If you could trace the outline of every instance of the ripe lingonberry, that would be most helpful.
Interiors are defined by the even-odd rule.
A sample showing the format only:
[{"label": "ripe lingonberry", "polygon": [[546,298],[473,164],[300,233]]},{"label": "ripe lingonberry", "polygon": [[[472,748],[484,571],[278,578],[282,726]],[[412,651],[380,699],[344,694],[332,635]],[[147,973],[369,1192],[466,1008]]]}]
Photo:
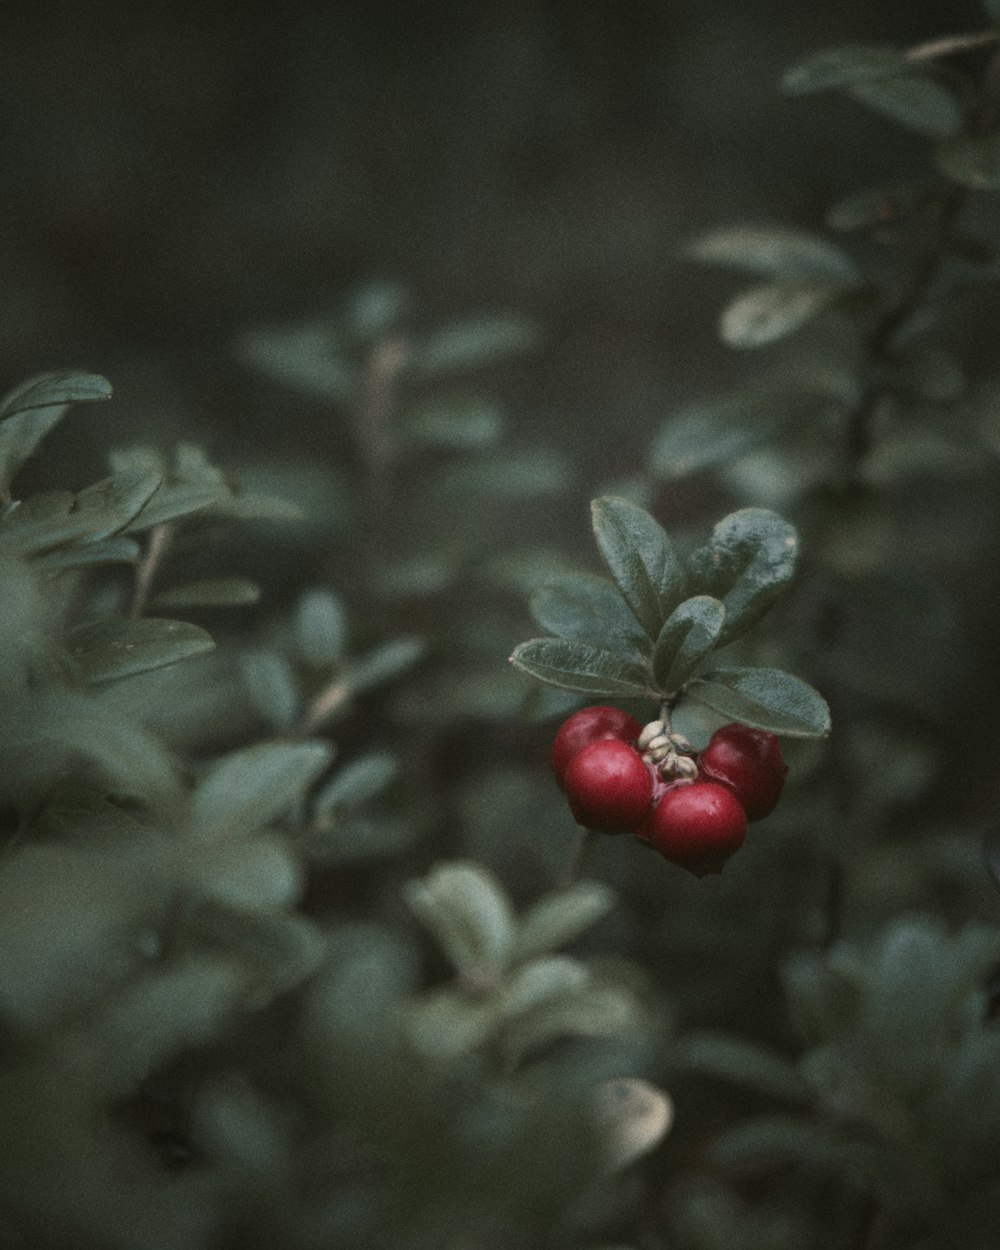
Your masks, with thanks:
[{"label": "ripe lingonberry", "polygon": [[743,843],[747,830],[746,814],[732,791],[712,781],[696,781],[692,783],[676,783],[668,786],[641,826],[639,835],[670,861],[700,876],[721,871],[725,862]]},{"label": "ripe lingonberry", "polygon": [[742,805],[749,821],[759,820],[772,812],[781,795],[788,769],[782,758],[779,740],[774,734],[738,723],[733,723],[718,729],[698,759],[699,773],[706,779],[723,785],[730,789]]},{"label": "ripe lingonberry", "polygon": [[653,776],[644,760],[632,746],[616,737],[592,742],[574,755],[565,770],[564,785],[570,807],[577,822],[586,828],[607,833],[621,833],[634,832],[644,820],[649,809],[653,792]]},{"label": "ripe lingonberry", "polygon": [[594,706],[581,709],[564,721],[557,733],[552,746],[551,761],[558,782],[562,787],[567,767],[574,756],[587,746],[599,740],[616,739],[627,743],[637,740],[642,727],[635,718],[616,708],[607,706]]}]

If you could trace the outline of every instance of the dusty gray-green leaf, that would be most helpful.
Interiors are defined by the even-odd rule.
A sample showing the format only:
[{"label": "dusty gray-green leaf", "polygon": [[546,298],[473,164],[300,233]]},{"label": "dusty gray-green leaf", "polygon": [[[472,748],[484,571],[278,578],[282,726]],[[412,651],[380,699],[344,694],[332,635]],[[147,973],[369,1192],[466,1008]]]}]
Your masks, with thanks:
[{"label": "dusty gray-green leaf", "polygon": [[410,1005],[407,1020],[408,1031],[413,1043],[418,1050],[439,1060],[456,1058],[471,1052],[487,1040],[498,1022],[497,1008],[492,1000],[472,1001],[456,992],[446,989],[424,995]]},{"label": "dusty gray-green leaf", "polygon": [[421,445],[440,448],[471,451],[493,446],[499,439],[503,431],[503,420],[500,408],[496,403],[481,397],[468,397],[427,401],[417,406],[404,417],[403,427],[405,434],[412,440]]},{"label": "dusty gray-green leaf", "polygon": [[338,596],[326,588],[318,587],[306,591],[299,600],[294,619],[294,633],[297,654],[304,663],[317,667],[325,667],[335,664],[343,657],[347,633],[347,622],[343,606]]},{"label": "dusty gray-green leaf", "polygon": [[576,959],[563,955],[542,957],[525,964],[510,978],[503,990],[499,1005],[500,1014],[505,1019],[510,1019],[548,1000],[579,992],[589,985],[590,974],[586,966]]},{"label": "dusty gray-green leaf", "polygon": [[936,163],[941,172],[954,181],[973,190],[1000,190],[1000,130],[981,135],[962,135],[946,140],[936,148]]},{"label": "dusty gray-green leaf", "polygon": [[779,226],[740,226],[712,231],[696,241],[686,252],[690,257],[703,262],[721,265],[786,282],[819,282],[854,283],[860,279],[860,272],[854,260],[844,251],[820,236],[805,231]]},{"label": "dusty gray-green leaf", "polygon": [[50,551],[40,557],[42,567],[53,572],[109,563],[133,563],[137,561],[141,553],[139,545],[135,540],[120,536],[93,543],[64,547]]},{"label": "dusty gray-green leaf", "polygon": [[500,501],[527,499],[557,494],[566,490],[571,480],[572,470],[568,457],[552,448],[537,447],[530,450],[501,452],[497,451],[468,458],[443,470],[431,484],[429,492],[434,500],[441,496],[468,496],[472,502],[469,506],[476,506],[484,495]]},{"label": "dusty gray-green leaf", "polygon": [[650,513],[628,500],[620,497],[606,496],[594,500],[591,505],[593,530],[598,547],[611,576],[634,615],[650,639],[655,640],[666,619],[684,596],[685,590],[684,570],[665,531]]},{"label": "dusty gray-green leaf", "polygon": [[112,394],[111,384],[99,375],[73,371],[55,371],[34,376],[7,393],[0,402],[0,422],[22,412],[75,403],[110,399]]},{"label": "dusty gray-green leaf", "polygon": [[358,691],[382,684],[391,680],[416,664],[425,655],[426,645],[422,639],[414,637],[403,637],[388,641],[357,659],[351,661],[348,678],[351,689]]},{"label": "dusty gray-green leaf", "polygon": [[424,878],[408,882],[403,889],[404,897],[415,914],[432,933],[459,972],[501,968],[508,956],[514,931],[514,919],[509,900],[500,885],[489,872],[475,864],[456,861],[438,865]]},{"label": "dusty gray-green leaf", "polygon": [[673,1067],[715,1077],[768,1096],[796,1102],[810,1102],[812,1094],[810,1088],[792,1064],[772,1051],[747,1040],[708,1030],[691,1033],[681,1038],[671,1049],[670,1057]]},{"label": "dusty gray-green leaf", "polygon": [[215,763],[199,784],[190,802],[190,825],[201,834],[218,835],[238,830],[249,832],[259,829],[282,817],[303,800],[310,786],[328,765],[332,755],[331,745],[321,741],[261,743],[230,754]]},{"label": "dusty gray-green leaf", "polygon": [[398,762],[394,756],[386,752],[373,752],[343,765],[319,791],[315,799],[314,808],[318,816],[325,817],[344,807],[359,806],[375,798],[396,779],[399,769]]},{"label": "dusty gray-green leaf", "polygon": [[796,567],[799,545],[796,529],[777,514],[767,509],[747,508],[728,515],[715,526],[709,544],[693,554],[689,562],[693,587],[723,601],[727,616],[720,636],[720,646],[742,635],[767,612],[791,580]]},{"label": "dusty gray-green leaf", "polygon": [[830,732],[830,711],[824,699],[806,682],[781,670],[762,668],[726,668],[712,671],[692,680],[686,687],[687,694],[695,700],[736,721],[780,735],[792,737],[822,737]]},{"label": "dusty gray-green leaf", "polygon": [[884,114],[921,133],[935,138],[947,138],[960,132],[964,121],[962,111],[954,95],[944,86],[928,75],[919,75],[912,72],[904,76],[877,79],[856,83],[849,88],[849,94],[869,107]]},{"label": "dusty gray-green leaf", "polygon": [[830,228],[845,232],[874,227],[895,222],[907,216],[925,204],[931,191],[926,183],[913,182],[909,183],[898,183],[870,188],[846,196],[832,205],[825,214],[825,222]]},{"label": "dusty gray-green leaf", "polygon": [[358,370],[346,355],[331,328],[321,325],[301,326],[267,330],[247,334],[239,345],[239,353],[243,360],[273,380],[318,399],[350,406],[356,402],[359,390]]},{"label": "dusty gray-green leaf", "polygon": [[788,70],[782,78],[782,89],[791,94],[804,94],[820,90],[852,86],[858,83],[896,76],[909,71],[910,67],[901,51],[888,45],[869,45],[859,44],[841,46],[823,50],[808,57]]},{"label": "dusty gray-green leaf", "polygon": [[612,1167],[620,1170],[653,1149],[670,1129],[674,1116],[673,1102],[667,1094],[649,1082],[635,1078],[616,1078],[602,1083],[597,1090],[597,1111],[606,1132],[606,1150]]},{"label": "dusty gray-green leaf", "polygon": [[637,697],[653,695],[650,676],[645,666],[622,654],[560,639],[536,639],[520,644],[510,657],[511,663],[520,670],[548,684],[597,696]]},{"label": "dusty gray-green leaf", "polygon": [[699,595],[681,602],[664,625],[656,642],[652,661],[654,677],[662,693],[672,694],[684,683],[713,650],[719,639],[727,613],[722,602],[710,596]]},{"label": "dusty gray-green leaf", "polygon": [[540,1002],[508,1023],[502,1041],[502,1048],[507,1065],[514,1067],[532,1053],[562,1039],[589,1037],[598,1038],[635,1028],[638,1014],[634,1000],[622,989],[592,984],[576,992]]},{"label": "dusty gray-green leaf", "polygon": [[520,963],[547,954],[572,941],[603,918],[614,907],[615,896],[607,886],[595,881],[581,881],[543,898],[531,906],[518,922],[512,958],[514,962]]},{"label": "dusty gray-green leaf", "polygon": [[409,369],[419,377],[429,377],[451,372],[478,368],[495,364],[511,356],[535,347],[538,341],[537,327],[527,321],[512,317],[494,317],[458,323],[431,333],[416,345]]},{"label": "dusty gray-green leaf", "polygon": [[79,627],[70,634],[68,641],[70,652],[85,678],[94,684],[117,680],[156,669],[209,652],[216,646],[210,635],[200,627],[184,622],[152,618],[135,620],[116,619],[91,623]]},{"label": "dusty gray-green leaf", "polygon": [[253,605],[261,599],[261,588],[257,583],[241,577],[198,580],[158,591],[152,600],[154,607],[171,608],[224,607]]},{"label": "dusty gray-green leaf", "polygon": [[649,639],[615,587],[604,578],[584,573],[565,573],[554,577],[536,589],[531,596],[529,605],[533,617],[540,626],[560,638],[605,648],[610,641],[621,640],[634,650],[638,659],[649,653]]},{"label": "dusty gray-green leaf", "polygon": [[755,286],[735,298],[723,311],[719,324],[720,337],[727,345],[738,348],[753,349],[769,345],[787,337],[831,308],[851,288],[842,284],[824,283],[795,284],[781,283]]},{"label": "dusty gray-green leaf", "polygon": [[203,511],[219,502],[226,495],[226,487],[209,484],[163,483],[127,527],[129,533],[139,533],[161,524]]},{"label": "dusty gray-green leaf", "polygon": [[240,665],[247,690],[255,707],[275,729],[281,730],[291,728],[297,718],[301,704],[301,699],[294,673],[287,657],[277,651],[253,650],[240,657]]}]

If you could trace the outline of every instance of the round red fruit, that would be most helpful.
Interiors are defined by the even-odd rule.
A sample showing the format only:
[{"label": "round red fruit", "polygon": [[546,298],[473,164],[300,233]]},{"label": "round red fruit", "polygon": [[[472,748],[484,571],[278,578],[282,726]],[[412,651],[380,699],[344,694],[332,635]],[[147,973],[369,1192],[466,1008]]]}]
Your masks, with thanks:
[{"label": "round red fruit", "polygon": [[731,790],[714,782],[698,780],[692,783],[672,785],[663,795],[642,826],[641,835],[667,859],[699,876],[720,872],[727,859],[743,844],[747,830],[747,816]]},{"label": "round red fruit", "polygon": [[570,807],[577,822],[586,828],[607,833],[621,833],[634,832],[646,817],[652,798],[654,778],[640,754],[626,742],[614,737],[592,742],[574,755],[564,773],[564,785]]},{"label": "round red fruit", "polygon": [[728,787],[743,806],[749,821],[759,820],[772,812],[781,795],[788,769],[782,758],[779,740],[774,734],[738,723],[733,723],[718,729],[698,759],[699,772],[705,778]]},{"label": "round red fruit", "polygon": [[564,721],[557,733],[552,746],[551,759],[553,770],[560,785],[564,785],[564,778],[569,762],[583,749],[596,741],[616,739],[628,743],[636,740],[643,729],[638,720],[617,708],[606,706],[593,706],[581,709]]}]

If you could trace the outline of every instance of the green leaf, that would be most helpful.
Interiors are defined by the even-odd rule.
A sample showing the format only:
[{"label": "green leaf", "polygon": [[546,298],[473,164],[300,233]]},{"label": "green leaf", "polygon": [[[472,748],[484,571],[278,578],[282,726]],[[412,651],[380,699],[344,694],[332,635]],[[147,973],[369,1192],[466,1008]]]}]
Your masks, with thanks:
[{"label": "green leaf", "polygon": [[736,348],[753,349],[765,346],[785,338],[833,307],[850,288],[841,284],[797,284],[784,283],[756,286],[739,295],[723,311],[719,324],[720,338],[728,345]]},{"label": "green leaf", "polygon": [[[727,1130],[712,1142],[710,1157],[714,1165],[729,1169],[746,1168],[757,1174],[808,1162],[828,1173],[840,1171],[848,1161],[848,1148],[833,1142],[824,1124],[793,1116],[762,1116],[745,1122]],[[850,1144],[857,1163],[865,1152],[856,1142]]]},{"label": "green leaf", "polygon": [[211,651],[216,644],[205,630],[185,622],[148,618],[137,620],[112,619],[83,625],[72,632],[68,640],[70,651],[86,680],[93,684],[117,680],[137,674],[154,670]]},{"label": "green leaf", "polygon": [[614,906],[615,896],[607,886],[595,881],[581,881],[543,898],[534,904],[519,920],[516,933],[512,958],[514,963],[522,963],[555,950],[572,941],[603,918]]},{"label": "green leaf", "polygon": [[716,646],[725,620],[725,606],[717,599],[704,595],[690,598],[681,603],[664,625],[657,640],[653,655],[653,673],[661,692],[671,695],[682,686]]},{"label": "green leaf", "polygon": [[740,636],[766,614],[793,576],[798,556],[798,536],[795,528],[777,514],[766,509],[746,508],[724,517],[715,527],[708,546],[694,553],[689,561],[693,585],[701,592],[721,599],[726,609],[726,618],[718,644],[723,645]]},{"label": "green leaf", "polygon": [[688,256],[702,262],[721,265],[786,282],[854,283],[860,280],[861,274],[854,260],[841,249],[820,236],[787,227],[767,226],[742,226],[715,230],[696,241],[687,251]]},{"label": "green leaf", "polygon": [[565,455],[553,449],[537,447],[529,450],[481,455],[445,469],[431,483],[429,493],[435,501],[439,496],[469,496],[473,507],[479,506],[484,495],[502,501],[512,501],[555,495],[565,491],[571,479],[571,467]]},{"label": "green leaf", "polygon": [[648,512],[625,498],[606,496],[593,500],[591,507],[594,535],[608,571],[637,620],[651,640],[655,640],[666,619],[684,596],[685,580],[683,568],[665,531]]},{"label": "green leaf", "polygon": [[662,427],[654,443],[651,460],[652,470],[666,480],[677,480],[694,473],[730,464],[766,443],[772,442],[787,430],[815,427],[844,402],[846,397],[843,377],[824,379],[817,376],[808,383],[792,378],[750,387],[685,407]]},{"label": "green leaf", "polygon": [[493,446],[499,439],[503,431],[502,412],[497,404],[481,397],[430,400],[419,405],[406,415],[403,422],[404,433],[413,441],[424,446],[454,450],[477,450]]},{"label": "green leaf", "polygon": [[831,228],[844,232],[875,227],[897,222],[923,206],[932,192],[926,183],[913,182],[909,183],[898,183],[870,188],[849,195],[836,202],[826,211],[825,222]]},{"label": "green leaf", "polygon": [[335,774],[320,790],[315,799],[314,808],[318,817],[327,817],[341,808],[359,806],[375,798],[395,780],[399,771],[398,762],[394,756],[386,752],[373,752],[343,766]]},{"label": "green leaf", "polygon": [[238,346],[238,355],[247,363],[271,379],[317,399],[349,406],[357,401],[360,387],[357,368],[348,358],[331,327],[313,324],[302,326],[258,331],[246,334]]},{"label": "green leaf", "polygon": [[321,668],[331,666],[342,660],[346,643],[347,625],[344,609],[338,596],[326,588],[318,587],[306,591],[299,600],[294,619],[295,646],[298,657],[308,665]]},{"label": "green leaf", "polygon": [[514,931],[514,921],[508,897],[493,876],[476,864],[455,861],[438,865],[425,878],[408,882],[403,888],[404,897],[418,918],[434,935],[458,972],[468,972],[500,968],[507,959]]},{"label": "green leaf", "polygon": [[852,86],[859,83],[894,77],[909,71],[910,67],[902,51],[887,45],[859,45],[842,46],[823,50],[810,56],[787,71],[781,82],[782,89],[791,94],[805,94],[820,90]]},{"label": "green leaf", "polygon": [[910,73],[904,76],[855,83],[848,91],[853,98],[919,132],[932,137],[947,138],[961,132],[964,120],[961,109],[953,94],[932,77]]},{"label": "green leaf", "polygon": [[65,547],[50,551],[40,557],[42,567],[53,572],[117,562],[135,563],[141,554],[140,545],[134,540],[123,537],[115,537],[94,543]]},{"label": "green leaf", "polygon": [[375,648],[359,659],[352,660],[349,667],[348,680],[352,690],[359,691],[386,683],[415,665],[426,653],[426,645],[422,639],[414,637],[404,637],[391,640]]},{"label": "green leaf", "polygon": [[506,1019],[513,1018],[542,1002],[580,991],[590,984],[590,974],[586,966],[579,961],[564,955],[542,957],[525,964],[510,978],[504,989],[499,1006],[501,1016]]},{"label": "green leaf", "polygon": [[34,452],[44,436],[65,414],[72,403],[109,399],[112,392],[111,384],[98,375],[73,372],[52,372],[32,377],[6,395],[0,402],[0,486],[7,489],[19,469]]},{"label": "green leaf", "polygon": [[813,688],[800,679],[781,670],[762,668],[729,668],[715,670],[693,680],[685,689],[690,697],[733,720],[781,735],[792,737],[822,737],[830,732],[830,715],[828,705]]},{"label": "green leaf", "polygon": [[581,1037],[601,1038],[636,1029],[638,1022],[636,1004],[630,994],[617,987],[592,985],[577,992],[540,1002],[508,1023],[503,1036],[502,1047],[506,1064],[512,1069],[534,1052],[539,1051],[560,1040]]},{"label": "green leaf", "polygon": [[460,323],[446,327],[429,335],[415,347],[410,370],[419,377],[430,377],[457,371],[469,370],[499,363],[510,356],[534,348],[538,341],[537,328],[529,322],[514,317],[495,317]]},{"label": "green leaf", "polygon": [[510,657],[511,663],[520,670],[548,684],[597,696],[628,698],[655,696],[648,671],[645,666],[617,653],[559,639],[536,639],[520,644]]},{"label": "green leaf", "polygon": [[619,640],[635,651],[637,661],[649,653],[649,639],[613,585],[604,578],[583,573],[566,573],[555,577],[532,592],[529,605],[533,617],[540,626],[560,638],[589,644],[601,648]]},{"label": "green leaf", "polygon": [[936,153],[936,163],[941,172],[957,183],[973,190],[1000,190],[1000,130],[982,135],[962,135],[947,140],[938,146]]},{"label": "green leaf", "polygon": [[104,480],[74,496],[66,492],[48,492],[30,497],[7,512],[0,523],[0,543],[7,549],[23,555],[37,554],[73,542],[99,541],[115,534],[126,525],[160,484],[157,476],[143,473],[126,473]]},{"label": "green leaf", "polygon": [[299,712],[301,701],[295,675],[287,658],[279,652],[268,650],[254,650],[244,654],[239,661],[247,691],[254,705],[273,727],[280,730],[288,729],[294,724]]},{"label": "green leaf", "polygon": [[332,756],[332,746],[320,740],[296,743],[276,742],[258,744],[230,754],[215,763],[196,789],[190,803],[190,825],[200,833],[218,835],[237,830],[251,832],[277,821],[303,800],[308,789],[328,765]]},{"label": "green leaf", "polygon": [[127,527],[129,533],[139,533],[161,524],[203,511],[219,503],[227,491],[224,486],[209,484],[163,483]]},{"label": "green leaf", "polygon": [[274,837],[216,839],[207,844],[185,844],[179,848],[183,857],[184,874],[197,892],[226,906],[255,912],[288,907],[296,901],[302,889],[302,871],[288,844]]},{"label": "green leaf", "polygon": [[670,1059],[673,1067],[719,1078],[770,1097],[799,1102],[811,1102],[812,1091],[791,1063],[769,1050],[745,1040],[706,1030],[689,1034],[678,1041],[671,1050]]},{"label": "green leaf", "polygon": [[223,607],[253,605],[261,599],[261,588],[257,583],[241,577],[198,580],[159,591],[153,598],[154,606],[161,608]]}]

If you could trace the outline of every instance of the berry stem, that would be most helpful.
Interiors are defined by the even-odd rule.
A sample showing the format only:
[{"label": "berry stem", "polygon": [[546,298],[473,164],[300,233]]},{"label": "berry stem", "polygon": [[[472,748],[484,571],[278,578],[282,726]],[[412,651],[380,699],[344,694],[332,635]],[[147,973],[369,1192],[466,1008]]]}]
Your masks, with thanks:
[{"label": "berry stem", "polygon": [[557,888],[565,889],[571,886],[580,878],[586,858],[596,839],[597,834],[583,826],[578,826],[574,837],[569,856],[557,883]]}]

